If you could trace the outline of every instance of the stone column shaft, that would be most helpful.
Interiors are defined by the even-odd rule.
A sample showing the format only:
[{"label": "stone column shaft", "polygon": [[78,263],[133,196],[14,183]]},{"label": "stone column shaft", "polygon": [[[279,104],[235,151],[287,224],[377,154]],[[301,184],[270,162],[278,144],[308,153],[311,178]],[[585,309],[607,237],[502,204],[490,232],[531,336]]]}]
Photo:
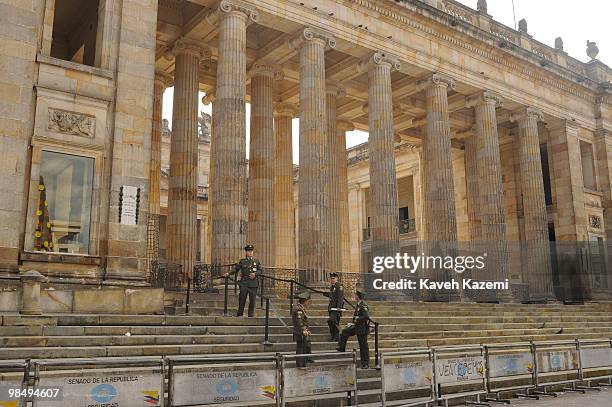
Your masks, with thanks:
[{"label": "stone column shaft", "polygon": [[212,263],[211,251],[212,233],[212,225],[211,210],[214,192],[213,191],[214,179],[216,179],[216,175],[214,171],[215,168],[214,163],[217,155],[216,150],[218,143],[215,139],[215,135],[214,126],[216,114],[215,110],[216,104],[215,102],[216,98],[214,92],[208,92],[202,99],[202,103],[205,105],[211,104],[211,118],[210,149],[208,183],[208,211],[206,236],[208,244],[208,250],[206,254],[206,262]]},{"label": "stone column shaft", "polygon": [[523,206],[525,239],[523,247],[524,261],[524,274],[529,285],[529,294],[532,301],[548,300],[553,298],[552,291],[552,277],[548,230],[547,210],[545,201],[538,132],[538,124],[543,118],[540,112],[531,108],[526,108],[513,115],[513,119],[518,122],[519,133],[518,137],[521,186]]},{"label": "stone column shaft", "polygon": [[274,203],[275,217],[275,263],[276,267],[291,268],[296,267],[295,256],[295,231],[293,173],[292,138],[292,120],[298,113],[297,107],[289,104],[282,103],[277,106],[274,125],[276,148],[274,161],[275,165]]},{"label": "stone column shaft", "polygon": [[393,256],[399,250],[398,208],[397,185],[394,146],[393,113],[393,107],[391,81],[391,72],[400,68],[399,60],[395,57],[380,51],[373,53],[368,62],[368,88],[369,166],[371,193],[372,211],[370,215],[372,232],[372,256]]},{"label": "stone column shaft", "polygon": [[340,271],[342,268],[342,234],[340,218],[341,217],[340,188],[340,164],[346,166],[346,155],[341,163],[342,155],[339,146],[337,122],[337,99],[345,92],[336,83],[327,83],[326,88],[327,95],[326,99],[327,139],[329,154],[329,168],[326,184],[329,189],[330,203],[330,216],[328,226],[329,252],[329,271]]},{"label": "stone column shaft", "polygon": [[338,195],[341,242],[342,271],[358,271],[356,268],[351,270],[350,259],[350,235],[349,212],[348,170],[346,143],[346,132],[354,130],[353,123],[345,120],[338,120],[337,124],[338,132],[337,142],[335,144],[336,147],[334,152],[337,157],[335,161],[338,166],[338,175],[339,195]]},{"label": "stone column shaft", "polygon": [[251,103],[250,150],[248,188],[248,228],[247,239],[249,243],[254,245],[257,251],[259,260],[266,266],[273,266],[275,257],[274,252],[275,245],[274,234],[274,174],[275,156],[273,90],[275,75],[281,73],[272,66],[257,62],[253,67],[251,73]]},{"label": "stone column shaft", "polygon": [[480,185],[476,155],[476,136],[473,134],[465,138],[465,160],[466,174],[468,215],[470,238],[471,242],[478,243],[482,241],[479,213],[479,187]]},{"label": "stone column shaft", "polygon": [[329,238],[330,200],[328,187],[325,183],[329,169],[330,157],[327,140],[325,77],[325,47],[335,45],[330,38],[306,28],[298,40],[300,64],[300,131],[299,213],[299,267],[315,271],[306,278],[310,282],[323,282],[326,278],[325,273],[330,267]]},{"label": "stone column shaft", "polygon": [[214,162],[211,163],[215,177],[212,181],[212,192],[211,219],[212,223],[211,262],[225,264],[234,262],[241,257],[245,241],[244,236],[246,226],[244,221],[245,209],[246,143],[246,32],[248,19],[257,20],[257,12],[227,0],[220,2],[219,45],[217,68],[216,101],[214,128],[216,146]]},{"label": "stone column shaft", "polygon": [[432,78],[427,80],[426,87],[426,105],[427,111],[423,150],[424,173],[423,192],[423,211],[425,231],[425,240],[429,242],[445,242],[454,243],[457,239],[456,213],[452,167],[451,137],[447,93],[448,87],[454,88],[455,84],[453,80],[434,74]]},{"label": "stone column shaft", "polygon": [[179,40],[175,46],[175,75],[171,145],[167,227],[168,239],[167,259],[169,263],[181,264],[182,268],[181,275],[174,279],[178,286],[186,284],[186,279],[192,275],[197,249],[197,191],[198,159],[198,95],[199,87],[198,72],[199,62],[202,56],[202,50],[195,44]]},{"label": "stone column shaft", "polygon": [[161,146],[163,94],[170,81],[169,77],[162,73],[156,73],[154,84],[151,147],[150,172],[149,215],[147,237],[147,259],[148,257],[147,271],[150,272],[150,261],[158,258],[159,254],[160,214],[160,189],[161,167]]},{"label": "stone column shaft", "polygon": [[485,91],[468,101],[468,105],[474,105],[475,111],[476,161],[478,169],[479,201],[478,208],[482,238],[488,254],[487,273],[482,279],[497,281],[502,281],[508,277],[508,260],[506,234],[506,227],[502,175],[496,113],[496,107],[501,106],[501,99],[497,96]]}]

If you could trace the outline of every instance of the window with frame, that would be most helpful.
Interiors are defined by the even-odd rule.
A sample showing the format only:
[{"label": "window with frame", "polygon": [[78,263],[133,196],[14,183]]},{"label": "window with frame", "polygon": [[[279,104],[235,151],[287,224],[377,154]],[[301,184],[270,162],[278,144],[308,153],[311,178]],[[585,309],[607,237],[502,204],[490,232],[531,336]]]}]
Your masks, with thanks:
[{"label": "window with frame", "polygon": [[93,189],[93,174],[94,158],[85,157],[42,150],[38,188],[39,195],[36,211],[34,250],[41,251],[81,254],[88,254],[90,237],[92,195]]}]

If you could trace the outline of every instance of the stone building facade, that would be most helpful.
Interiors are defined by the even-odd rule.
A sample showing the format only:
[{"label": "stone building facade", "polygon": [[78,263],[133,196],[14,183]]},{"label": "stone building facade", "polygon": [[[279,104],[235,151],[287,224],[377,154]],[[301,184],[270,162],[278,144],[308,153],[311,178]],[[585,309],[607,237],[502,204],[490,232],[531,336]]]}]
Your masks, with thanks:
[{"label": "stone building facade", "polygon": [[[147,235],[160,228],[159,214],[165,214],[165,258],[181,266],[183,282],[199,259],[224,264],[239,258],[246,240],[256,245],[265,263],[315,270],[309,278],[322,280],[325,270],[364,270],[364,253],[393,254],[410,241],[457,243],[485,241],[495,246],[494,279],[525,278],[544,273],[530,284],[537,298],[547,299],[551,292],[549,239],[604,242],[612,231],[612,94],[610,88],[612,70],[597,59],[594,45],[589,46],[590,63],[582,63],[565,53],[559,40],[552,49],[531,37],[524,22],[517,31],[496,22],[483,6],[475,11],[452,0],[310,0],[301,2],[290,0],[38,0],[4,4],[5,28],[0,35],[0,140],[3,156],[0,178],[0,266],[4,274],[36,269],[52,277],[141,283],[146,277],[150,256]],[[169,85],[174,87],[172,136],[166,144],[163,134],[161,95]],[[291,118],[300,118],[300,166],[295,197],[291,159]],[[199,92],[213,108],[210,143],[198,137]],[[369,144],[345,151],[345,133],[353,128],[369,131]],[[251,104],[250,159],[246,160],[246,102]],[[514,241],[533,254],[519,259],[508,255]]]}]

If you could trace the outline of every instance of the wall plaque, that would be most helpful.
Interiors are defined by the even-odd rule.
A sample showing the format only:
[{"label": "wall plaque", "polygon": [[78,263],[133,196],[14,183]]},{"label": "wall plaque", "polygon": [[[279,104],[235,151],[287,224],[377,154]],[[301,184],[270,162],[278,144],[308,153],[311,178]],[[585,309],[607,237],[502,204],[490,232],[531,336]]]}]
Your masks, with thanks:
[{"label": "wall plaque", "polygon": [[140,188],[132,186],[123,185],[120,190],[119,203],[119,223],[127,225],[135,225],[138,223],[138,219],[140,195]]}]

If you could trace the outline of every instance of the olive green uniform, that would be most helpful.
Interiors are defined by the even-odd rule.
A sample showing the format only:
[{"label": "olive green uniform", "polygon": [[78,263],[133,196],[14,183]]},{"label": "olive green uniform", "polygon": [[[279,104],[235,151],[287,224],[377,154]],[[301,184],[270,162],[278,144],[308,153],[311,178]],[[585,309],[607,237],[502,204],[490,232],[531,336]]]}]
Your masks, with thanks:
[{"label": "olive green uniform", "polygon": [[[337,283],[331,285],[329,293],[324,294],[329,298],[328,313],[329,317],[327,321],[329,327],[331,339],[333,341],[339,341],[339,325],[341,317],[341,311],[338,311],[343,308],[344,300],[344,294],[343,287],[339,282],[335,282]],[[337,310],[332,310],[333,307]]]},{"label": "olive green uniform", "polygon": [[[253,317],[255,308],[259,276],[261,275],[262,269],[261,263],[256,259],[252,257],[245,257],[238,262],[230,275],[235,275],[240,273],[240,279],[238,283],[240,289],[239,298],[239,304],[237,316],[242,316],[244,312],[247,296],[249,297],[248,317]],[[251,273],[255,273],[255,278],[251,280],[249,276]]]},{"label": "olive green uniform", "polygon": [[[304,330],[309,330],[308,318],[303,305],[298,303],[293,311],[292,317],[293,327],[293,338],[296,342],[296,354],[311,354],[311,345],[310,336],[304,335]],[[299,358],[296,358],[296,363],[297,367],[305,367],[307,359],[303,357]]]},{"label": "olive green uniform", "polygon": [[359,343],[361,364],[365,368],[369,367],[369,346],[367,341],[369,330],[369,309],[367,304],[363,301],[359,301],[356,306],[353,317],[352,324],[350,324],[342,331],[339,343],[338,350],[344,353],[349,336],[356,335]]}]

